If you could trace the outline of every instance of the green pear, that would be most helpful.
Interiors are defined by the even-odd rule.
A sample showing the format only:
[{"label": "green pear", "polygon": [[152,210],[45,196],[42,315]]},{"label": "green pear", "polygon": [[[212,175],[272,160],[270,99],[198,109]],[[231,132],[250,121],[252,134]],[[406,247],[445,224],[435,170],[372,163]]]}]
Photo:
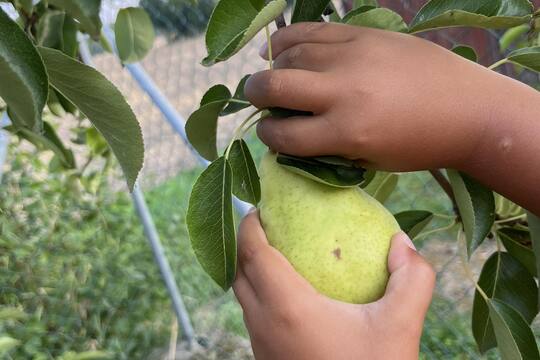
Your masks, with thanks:
[{"label": "green pear", "polygon": [[319,292],[337,300],[352,303],[368,303],[379,299],[384,293],[388,279],[387,260],[391,239],[400,229],[394,217],[378,202],[358,187],[352,188],[337,188],[322,184],[292,172],[277,163],[275,154],[267,153],[262,160],[259,171],[261,184],[260,218],[270,244],[281,252],[301,275],[307,279]]}]

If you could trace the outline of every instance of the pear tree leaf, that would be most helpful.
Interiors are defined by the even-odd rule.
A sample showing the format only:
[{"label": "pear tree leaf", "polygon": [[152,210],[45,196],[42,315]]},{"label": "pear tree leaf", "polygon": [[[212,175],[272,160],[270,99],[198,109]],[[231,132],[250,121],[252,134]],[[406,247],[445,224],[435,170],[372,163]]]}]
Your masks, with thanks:
[{"label": "pear tree leaf", "polygon": [[[247,107],[251,106],[244,94],[244,87],[246,82],[250,75],[245,75],[241,80],[238,85],[232,98],[233,100],[237,100],[238,102],[231,101],[223,111],[222,110],[221,116],[224,116],[235,113]],[[248,102],[246,103],[240,103],[242,102]]]},{"label": "pear tree leaf", "polygon": [[85,142],[88,147],[93,155],[102,155],[107,152],[108,148],[108,144],[100,133],[93,127],[89,127],[85,133]]},{"label": "pear tree leaf", "polygon": [[78,27],[76,21],[70,16],[66,14],[64,17],[63,29],[63,47],[62,51],[67,55],[73,58],[77,56],[78,50],[78,44],[77,37]]},{"label": "pear tree leaf", "polygon": [[510,53],[507,58],[509,61],[536,72],[540,72],[540,46],[536,46],[534,47],[529,47],[516,50]]},{"label": "pear tree leaf", "polygon": [[361,5],[363,6],[356,7],[347,13],[345,15],[342,20],[343,23],[347,23],[347,22],[350,18],[355,16],[366,12],[373,9],[377,8],[377,6],[371,5]]},{"label": "pear tree leaf", "polygon": [[91,35],[95,39],[99,39],[102,25],[99,15],[101,4],[101,0],[49,0],[49,4],[65,10],[69,15],[78,20],[81,25],[81,29]]},{"label": "pear tree leaf", "polygon": [[508,28],[520,25],[528,22],[531,18],[533,10],[532,4],[527,0],[478,0],[474,1],[468,0],[431,0],[424,5],[414,18],[409,26],[411,32],[417,32],[429,30],[437,28],[463,26],[486,28]]},{"label": "pear tree leaf", "polygon": [[320,19],[331,0],[296,0],[295,3],[291,20],[291,23],[303,22],[316,21],[320,20]]},{"label": "pear tree leaf", "polygon": [[507,227],[503,227],[497,230],[497,235],[510,255],[511,255],[523,265],[524,265],[533,276],[537,276],[536,260],[532,246],[530,232],[522,229]]},{"label": "pear tree leaf", "polygon": [[218,156],[216,140],[217,132],[217,125],[218,117],[229,102],[231,95],[230,91],[223,85],[215,85],[206,92],[201,101],[201,107],[190,115],[186,123],[185,128],[188,139],[192,145],[202,157],[210,161],[216,160]]},{"label": "pear tree leaf", "polygon": [[228,161],[222,156],[215,160],[201,174],[193,187],[189,202],[186,220],[192,247],[199,262],[203,268],[208,274],[222,289],[227,290],[232,284],[235,278],[236,270],[236,251],[237,247],[234,226],[232,202],[232,190],[233,174]]},{"label": "pear tree leaf", "polygon": [[367,6],[378,7],[379,5],[377,0],[354,0],[353,5],[353,9],[357,9],[363,7],[363,6]]},{"label": "pear tree leaf", "polygon": [[[537,313],[538,292],[536,283],[534,279],[527,269],[509,254],[502,252],[496,252],[486,261],[482,269],[479,279],[478,284],[488,297],[490,299],[495,299],[503,302],[511,306],[522,316],[527,323],[531,323]],[[476,290],[474,298],[472,318],[473,334],[481,354],[497,345],[496,334],[490,320],[491,313],[488,304],[482,296]]]},{"label": "pear tree leaf", "polygon": [[502,219],[506,219],[517,216],[522,215],[526,215],[525,210],[518,205],[514,203],[508,199],[499,194],[495,194],[496,214]]},{"label": "pear tree leaf", "polygon": [[399,32],[408,32],[408,27],[401,16],[392,10],[385,8],[373,8],[373,9],[350,16],[342,21],[347,24],[351,25],[367,27]]},{"label": "pear tree leaf", "polygon": [[52,87],[51,86],[50,91],[54,92],[54,95],[57,99],[60,105],[61,105],[65,112],[70,113],[74,115],[77,115],[78,111],[77,107],[70,101],[64,96]]},{"label": "pear tree leaf", "polygon": [[376,199],[383,204],[387,200],[398,185],[399,177],[397,174],[378,171],[375,175],[369,184],[364,189],[367,193]]},{"label": "pear tree leaf", "polygon": [[530,212],[527,212],[528,225],[530,230],[533,249],[535,255],[536,261],[536,266],[537,274],[540,274],[540,218]]},{"label": "pear tree leaf", "polygon": [[143,8],[137,7],[130,7],[119,10],[115,24],[115,38],[119,56],[123,63],[130,63],[137,62],[143,59],[152,48],[155,36],[153,25],[149,16]]},{"label": "pear tree leaf", "polygon": [[395,214],[394,216],[400,227],[411,239],[413,239],[420,234],[423,229],[432,221],[433,217],[433,213],[428,211],[418,210],[414,210],[410,211],[405,211]]},{"label": "pear tree leaf", "polygon": [[259,179],[256,166],[254,162],[248,147],[244,140],[240,139],[234,141],[231,147],[228,158],[233,174],[233,194],[240,199],[256,206],[259,202],[261,197],[261,191]]},{"label": "pear tree leaf", "polygon": [[17,9],[21,9],[26,13],[30,15],[32,14],[33,10],[33,0],[15,0],[14,3],[14,4]]},{"label": "pear tree leaf", "polygon": [[530,327],[520,313],[516,311],[513,307],[508,305],[501,301],[494,299],[488,301],[490,319],[493,326],[502,360],[524,359],[531,360],[536,360],[540,359],[540,355],[533,332]]},{"label": "pear tree leaf", "polygon": [[218,62],[226,60],[238,52],[263,28],[271,22],[283,12],[287,5],[286,0],[272,0],[261,9],[256,9],[251,0],[220,0],[216,6],[210,18],[206,34],[206,44],[208,55],[201,63],[205,66],[210,66]]},{"label": "pear tree leaf", "polygon": [[15,132],[19,137],[28,141],[40,149],[44,149],[51,150],[58,157],[65,169],[72,169],[76,168],[75,159],[72,151],[66,148],[58,136],[55,130],[48,122],[44,121],[43,124],[43,131],[39,133],[34,132],[24,128],[14,128],[11,126],[6,127],[7,130]]},{"label": "pear tree leaf", "polygon": [[500,51],[505,52],[513,44],[519,39],[525,35],[531,28],[529,24],[523,24],[518,26],[511,28],[505,31],[503,35],[500,37],[499,42]]},{"label": "pear tree leaf", "polygon": [[200,102],[200,106],[202,107],[207,104],[212,102],[219,101],[229,101],[232,96],[229,90],[226,86],[221,84],[218,84],[213,86],[209,89],[207,91],[203,96]]},{"label": "pear tree leaf", "polygon": [[129,189],[132,190],[138,174],[142,167],[144,156],[144,145],[140,126],[131,108],[119,90],[101,74],[94,69],[77,61],[57,50],[40,47],[39,50],[47,69],[51,85],[77,107],[90,121],[105,138],[119,162],[125,175]]},{"label": "pear tree leaf", "polygon": [[477,62],[478,58],[477,54],[474,48],[464,45],[458,45],[454,47],[451,51],[458,55],[459,55],[473,62]]},{"label": "pear tree leaf", "polygon": [[495,204],[493,192],[477,182],[477,181],[467,175],[454,170],[447,171],[456,200],[460,215],[462,220],[467,241],[468,256],[470,257],[474,251],[484,240],[490,231],[495,219]]},{"label": "pear tree leaf", "polygon": [[65,14],[63,11],[53,10],[46,12],[39,20],[37,28],[37,45],[63,50],[64,47],[63,42],[63,30]]},{"label": "pear tree leaf", "polygon": [[48,97],[49,83],[47,73],[41,57],[32,42],[23,31],[1,8],[0,11],[0,95],[14,115],[12,120],[17,125],[36,131],[40,131],[42,126],[41,120],[42,112]]},{"label": "pear tree leaf", "polygon": [[277,154],[277,162],[289,170],[298,174],[329,186],[344,188],[358,186],[363,182],[364,178],[365,169],[359,167],[334,164],[327,162],[320,161],[315,158],[299,157],[283,154]]}]

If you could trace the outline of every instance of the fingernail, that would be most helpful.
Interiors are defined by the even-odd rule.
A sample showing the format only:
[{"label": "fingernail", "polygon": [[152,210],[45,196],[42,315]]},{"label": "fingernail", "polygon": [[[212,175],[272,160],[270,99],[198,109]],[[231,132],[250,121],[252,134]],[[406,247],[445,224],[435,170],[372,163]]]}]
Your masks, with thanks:
[{"label": "fingernail", "polygon": [[402,232],[398,235],[400,238],[407,246],[415,251],[417,251],[416,247],[415,246],[409,236],[403,232]]},{"label": "fingernail", "polygon": [[264,58],[265,57],[268,50],[268,45],[266,41],[261,47],[259,51],[259,55]]},{"label": "fingernail", "polygon": [[253,213],[257,211],[257,208],[255,207],[251,207],[248,212],[248,214],[249,214]]}]

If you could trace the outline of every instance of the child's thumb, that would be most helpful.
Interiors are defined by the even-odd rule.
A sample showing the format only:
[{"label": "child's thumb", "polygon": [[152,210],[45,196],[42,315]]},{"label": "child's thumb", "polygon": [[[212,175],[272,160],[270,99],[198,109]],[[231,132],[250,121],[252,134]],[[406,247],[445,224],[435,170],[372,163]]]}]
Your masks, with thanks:
[{"label": "child's thumb", "polygon": [[385,295],[381,301],[388,306],[387,310],[391,312],[396,311],[399,317],[405,317],[404,321],[412,321],[419,320],[422,324],[426,312],[429,307],[435,282],[435,273],[430,265],[416,250],[412,242],[406,234],[401,232],[395,235],[393,239],[388,259],[388,267],[390,276]]}]

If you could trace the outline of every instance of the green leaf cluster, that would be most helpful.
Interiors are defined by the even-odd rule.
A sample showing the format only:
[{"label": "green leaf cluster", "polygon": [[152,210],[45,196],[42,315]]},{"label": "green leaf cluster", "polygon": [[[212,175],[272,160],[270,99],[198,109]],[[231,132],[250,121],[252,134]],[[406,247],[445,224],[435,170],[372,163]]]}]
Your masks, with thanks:
[{"label": "green leaf cluster", "polygon": [[[65,169],[72,169],[76,167],[72,152],[55,133],[52,120],[44,121],[44,115],[63,116],[66,112],[82,118],[87,118],[105,139],[124,171],[129,189],[132,189],[143,163],[144,146],[140,127],[130,107],[116,87],[97,71],[79,62],[77,32],[84,32],[98,42],[102,37],[102,26],[99,16],[102,0],[50,0],[35,4],[31,1],[16,2],[15,6],[19,13],[18,23],[0,9],[0,96],[7,105],[7,110],[13,125],[9,130],[41,149],[50,150],[55,154],[55,159]],[[119,55],[123,62],[132,62],[141,60],[151,48],[154,36],[151,21],[142,8],[128,8],[120,11],[117,21],[116,32]]]}]

